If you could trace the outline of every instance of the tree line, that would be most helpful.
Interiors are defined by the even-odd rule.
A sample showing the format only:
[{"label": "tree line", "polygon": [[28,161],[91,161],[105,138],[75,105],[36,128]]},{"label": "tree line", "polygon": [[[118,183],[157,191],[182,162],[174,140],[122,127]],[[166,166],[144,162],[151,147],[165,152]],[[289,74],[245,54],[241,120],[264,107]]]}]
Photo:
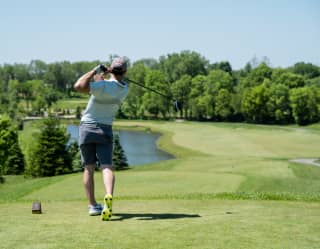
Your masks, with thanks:
[{"label": "tree line", "polygon": [[[320,117],[320,67],[311,63],[299,62],[288,68],[272,68],[267,58],[259,60],[255,58],[246,64],[242,69],[236,70],[232,69],[231,64],[226,61],[211,63],[202,55],[193,51],[183,51],[162,56],[158,59],[142,59],[131,63],[129,59],[128,77],[179,101],[182,105],[177,115],[170,100],[135,85],[130,85],[129,95],[121,107],[118,116],[130,119],[144,119],[148,118],[165,119],[178,116],[189,120],[229,121],[246,122],[268,124],[289,124],[293,123],[304,125],[319,121]],[[79,97],[73,90],[72,86],[79,76],[101,63],[109,65],[113,57],[111,55],[108,61],[77,62],[72,63],[67,61],[48,64],[39,60],[32,61],[28,64],[5,64],[0,67],[0,82],[1,86],[0,101],[0,113],[7,113],[11,118],[18,119],[29,114],[41,114],[41,110],[50,110],[51,105],[61,98]]]},{"label": "tree line", "polygon": [[[186,119],[197,120],[228,121],[235,121],[268,124],[287,124],[296,123],[300,125],[306,125],[320,120],[320,68],[310,63],[299,62],[288,68],[271,68],[266,59],[257,63],[257,60],[249,62],[243,69],[233,70],[229,62],[221,62],[209,64],[207,60],[199,54],[187,51],[162,57],[157,61],[141,61],[134,63],[128,73],[128,77],[135,79],[150,87],[162,92],[180,101],[182,105],[179,116]],[[165,118],[172,115],[173,108],[169,101],[158,95],[135,86],[131,86],[129,95],[121,109],[123,115],[128,118],[145,118],[146,112],[156,118],[160,117]]]},{"label": "tree line", "polygon": [[[305,125],[320,121],[320,67],[307,62],[298,62],[289,68],[272,68],[267,58],[259,60],[255,58],[246,64],[243,69],[236,70],[232,69],[231,64],[226,61],[211,63],[199,53],[192,51],[183,51],[162,56],[158,59],[142,59],[131,63],[128,58],[129,66],[127,77],[164,94],[168,99],[135,85],[130,85],[129,94],[118,112],[118,117],[130,119],[168,119],[175,117],[200,121],[212,121],[247,122],[265,124],[292,124]],[[17,127],[25,116],[32,115],[43,115],[44,110],[50,113],[52,104],[63,98],[77,98],[81,96],[72,89],[74,82],[83,74],[98,64],[104,64],[109,65],[113,58],[111,55],[107,61],[77,62],[72,63],[67,61],[62,62],[48,63],[38,60],[32,61],[28,64],[8,64],[0,65],[0,158],[0,183],[2,179],[1,175],[23,173],[34,176],[48,176],[73,172],[82,169],[79,165],[79,152],[76,145],[66,146],[68,138],[64,130],[56,119],[50,118],[43,123],[35,141],[25,156],[18,144],[18,134]],[[123,152],[119,146],[119,141],[115,138],[115,159],[120,168],[127,167]],[[174,107],[169,99],[176,99],[181,103],[179,113],[176,113]],[[80,116],[80,109],[76,111]]]}]

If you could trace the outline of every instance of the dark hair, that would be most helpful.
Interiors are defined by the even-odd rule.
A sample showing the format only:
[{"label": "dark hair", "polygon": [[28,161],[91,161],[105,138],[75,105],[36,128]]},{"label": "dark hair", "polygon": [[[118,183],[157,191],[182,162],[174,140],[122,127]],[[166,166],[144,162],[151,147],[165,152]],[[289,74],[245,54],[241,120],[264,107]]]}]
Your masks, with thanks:
[{"label": "dark hair", "polygon": [[114,74],[114,75],[118,75],[121,76],[125,74],[126,72],[126,70],[114,68],[112,68],[110,72]]}]

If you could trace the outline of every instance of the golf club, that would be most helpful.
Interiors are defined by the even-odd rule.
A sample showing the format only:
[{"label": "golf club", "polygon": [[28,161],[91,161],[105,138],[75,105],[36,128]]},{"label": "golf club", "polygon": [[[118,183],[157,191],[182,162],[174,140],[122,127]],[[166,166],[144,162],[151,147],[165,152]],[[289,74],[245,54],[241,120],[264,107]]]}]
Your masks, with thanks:
[{"label": "golf club", "polygon": [[[179,100],[174,99],[170,96],[168,96],[156,90],[146,86],[140,83],[135,81],[128,78],[126,78],[126,81],[134,84],[146,89],[155,93],[163,97],[172,101],[173,101],[176,112],[179,112],[181,109],[181,103],[177,101]],[[117,68],[109,68],[101,64],[96,67],[95,70],[96,73],[101,72],[112,72],[116,74],[123,74],[122,68],[121,70],[117,70]]]},{"label": "golf club", "polygon": [[126,78],[126,81],[134,84],[146,89],[155,93],[163,97],[172,101],[173,101],[176,112],[177,112],[181,109],[181,105],[179,101],[156,90],[146,86],[142,84],[132,80],[128,78]]}]

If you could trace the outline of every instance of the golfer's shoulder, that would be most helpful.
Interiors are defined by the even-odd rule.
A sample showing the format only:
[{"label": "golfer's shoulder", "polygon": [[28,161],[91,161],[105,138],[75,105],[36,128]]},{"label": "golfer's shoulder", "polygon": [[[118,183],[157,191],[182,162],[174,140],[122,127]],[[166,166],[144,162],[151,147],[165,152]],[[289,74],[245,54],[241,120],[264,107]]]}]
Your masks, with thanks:
[{"label": "golfer's shoulder", "polygon": [[105,80],[100,80],[102,81],[91,82],[90,85],[90,89],[96,89],[104,87],[106,83]]},{"label": "golfer's shoulder", "polygon": [[117,91],[127,90],[128,86],[128,84],[124,82],[122,83],[123,82],[119,82],[115,80],[109,79],[111,80],[106,80],[106,87],[109,88],[113,88],[119,90]]}]

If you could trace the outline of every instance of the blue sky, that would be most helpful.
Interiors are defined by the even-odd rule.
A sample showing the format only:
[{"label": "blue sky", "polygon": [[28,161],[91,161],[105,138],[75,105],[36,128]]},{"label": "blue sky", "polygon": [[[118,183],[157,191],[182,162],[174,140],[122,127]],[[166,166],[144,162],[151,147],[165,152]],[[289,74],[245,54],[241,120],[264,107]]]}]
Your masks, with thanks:
[{"label": "blue sky", "polygon": [[160,0],[156,1],[136,0],[109,1],[59,0],[50,1],[42,0],[9,0],[1,1],[0,18],[0,64],[7,63],[28,63],[34,59],[39,59],[48,63],[56,61],[78,61],[107,60],[111,54],[116,54],[126,56],[133,61],[143,58],[158,58],[163,55],[184,50],[197,51],[211,62],[226,60],[230,62],[233,68],[237,69],[241,68],[255,56],[259,59],[267,55],[273,67],[285,67],[290,66],[299,61],[309,62],[320,65],[320,1],[316,0],[255,0],[226,0],[222,1],[210,0],[198,0],[194,1],[180,0]]}]

